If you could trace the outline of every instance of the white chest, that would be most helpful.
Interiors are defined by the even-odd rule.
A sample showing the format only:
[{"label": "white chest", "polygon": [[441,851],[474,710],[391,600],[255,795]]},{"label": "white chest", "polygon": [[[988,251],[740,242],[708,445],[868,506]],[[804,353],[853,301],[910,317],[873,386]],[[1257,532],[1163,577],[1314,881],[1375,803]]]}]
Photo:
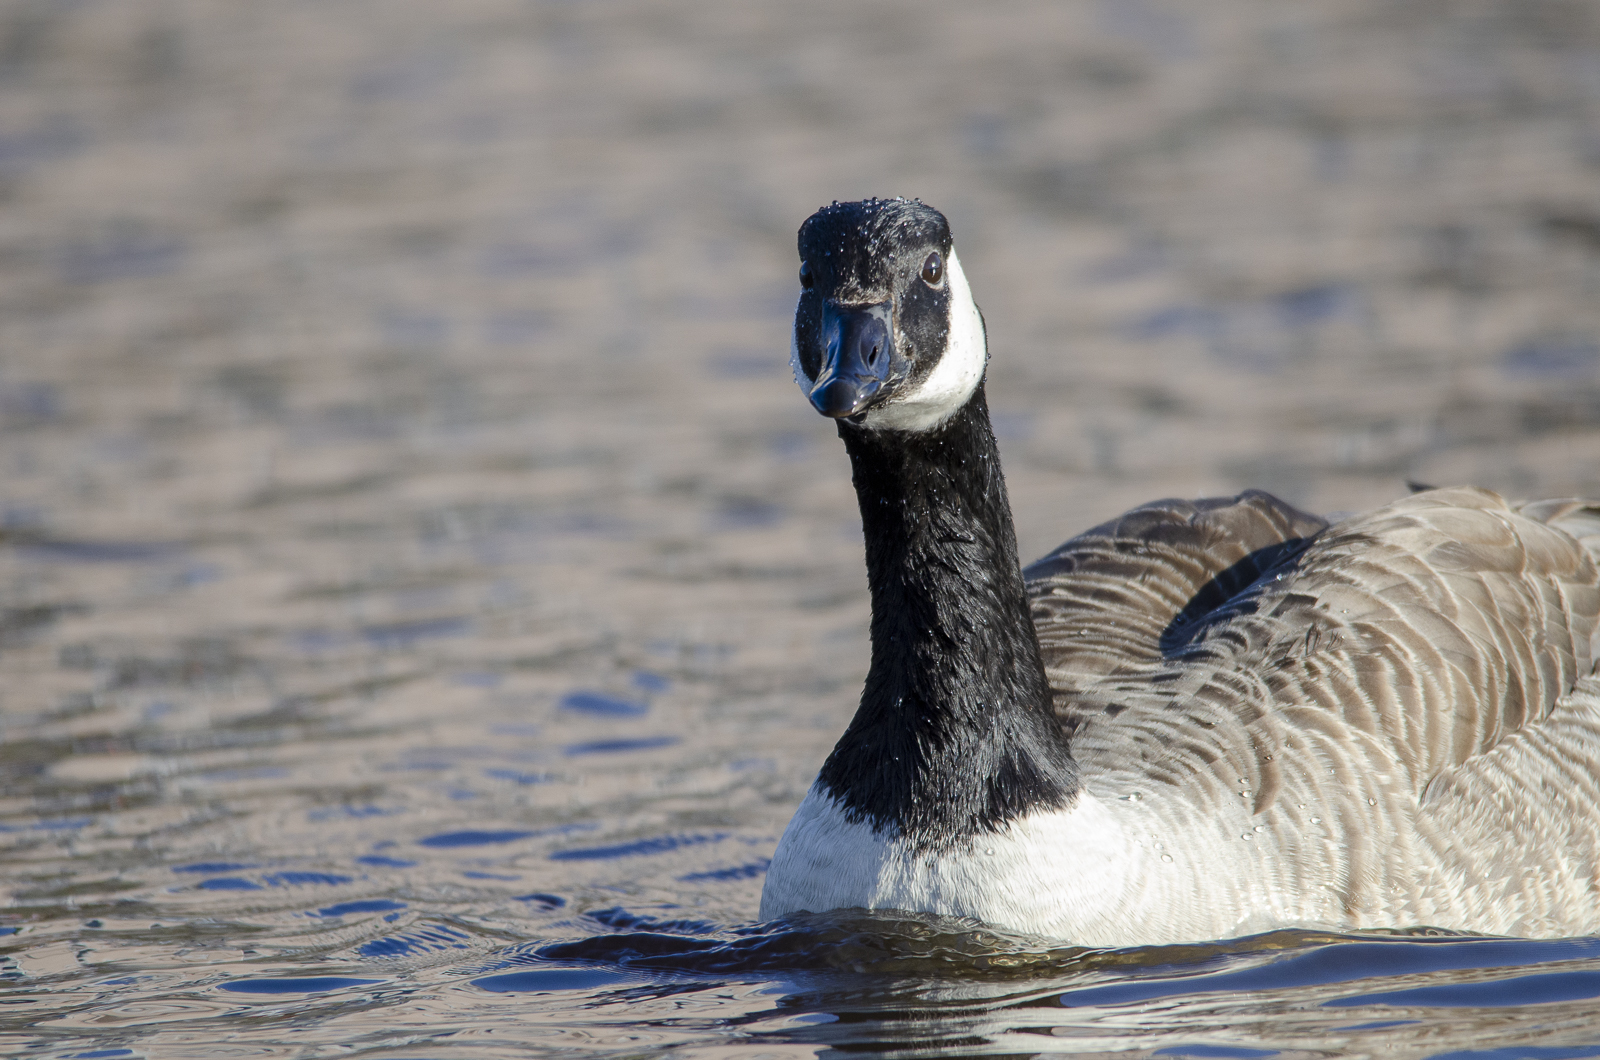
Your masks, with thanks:
[{"label": "white chest", "polygon": [[829,794],[814,786],[783,835],[768,873],[761,904],[763,920],[793,912],[846,908],[895,909],[973,918],[995,926],[1101,947],[1223,937],[1271,927],[1284,913],[1252,884],[1271,877],[1256,860],[1253,844],[1228,842],[1226,824],[1178,839],[1175,827],[1135,804],[1080,794],[1069,808],[1028,816],[993,834],[979,836],[936,854],[917,850],[901,838],[849,820]]}]

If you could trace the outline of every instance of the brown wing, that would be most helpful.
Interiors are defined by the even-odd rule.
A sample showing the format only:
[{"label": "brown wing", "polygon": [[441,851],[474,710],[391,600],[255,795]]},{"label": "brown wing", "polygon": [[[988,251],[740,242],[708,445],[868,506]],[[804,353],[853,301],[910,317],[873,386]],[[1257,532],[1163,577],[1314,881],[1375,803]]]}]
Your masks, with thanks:
[{"label": "brown wing", "polygon": [[1549,713],[1556,700],[1593,669],[1600,581],[1592,554],[1560,526],[1600,535],[1600,514],[1580,502],[1541,502],[1520,514],[1488,491],[1460,488],[1422,493],[1331,527],[1261,492],[1224,500],[1157,502],[1075,538],[1025,572],[1058,709],[1086,754],[1121,759],[1157,779],[1207,768],[1236,772],[1263,809],[1281,785],[1275,754],[1291,743],[1364,748],[1357,759],[1401,764],[1397,785],[1417,792],[1434,774],[1488,749]]},{"label": "brown wing", "polygon": [[1055,688],[1066,694],[1081,692],[1106,675],[1162,662],[1188,625],[1253,584],[1264,571],[1298,555],[1328,526],[1327,521],[1300,511],[1264,492],[1249,491],[1232,498],[1170,499],[1149,503],[1077,536],[1025,569],[1036,626]]}]

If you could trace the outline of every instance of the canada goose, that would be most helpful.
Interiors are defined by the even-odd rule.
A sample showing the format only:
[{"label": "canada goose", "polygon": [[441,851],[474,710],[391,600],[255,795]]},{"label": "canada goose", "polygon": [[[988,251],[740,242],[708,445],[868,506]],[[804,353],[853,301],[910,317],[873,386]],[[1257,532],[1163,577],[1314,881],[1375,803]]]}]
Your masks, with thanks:
[{"label": "canada goose", "polygon": [[763,890],[761,917],[847,907],[890,908],[970,917],[993,925],[1101,946],[1213,939],[1293,926],[1344,929],[1420,926],[1539,937],[1600,931],[1600,574],[1600,506],[1572,500],[1510,505],[1486,489],[1432,489],[1332,525],[1259,491],[1223,499],[1155,501],[1076,537],[1023,571],[984,395],[985,332],[943,215],[918,201],[837,203],[809,217],[798,234],[801,288],[790,351],[797,382],[819,412],[834,419],[850,457],[861,510],[872,604],[870,668],[857,712],[780,840]]}]

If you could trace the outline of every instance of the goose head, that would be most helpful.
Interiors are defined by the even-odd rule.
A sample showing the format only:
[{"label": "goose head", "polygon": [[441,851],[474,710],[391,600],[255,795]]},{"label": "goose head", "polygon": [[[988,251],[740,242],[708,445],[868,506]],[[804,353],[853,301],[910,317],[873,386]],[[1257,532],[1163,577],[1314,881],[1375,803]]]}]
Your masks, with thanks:
[{"label": "goose head", "polygon": [[797,307],[790,355],[796,381],[820,414],[869,430],[924,431],[935,428],[968,402],[982,379],[987,356],[984,325],[952,243],[948,222],[939,211],[913,199],[870,200],[834,204],[814,213],[798,230],[801,293]]}]

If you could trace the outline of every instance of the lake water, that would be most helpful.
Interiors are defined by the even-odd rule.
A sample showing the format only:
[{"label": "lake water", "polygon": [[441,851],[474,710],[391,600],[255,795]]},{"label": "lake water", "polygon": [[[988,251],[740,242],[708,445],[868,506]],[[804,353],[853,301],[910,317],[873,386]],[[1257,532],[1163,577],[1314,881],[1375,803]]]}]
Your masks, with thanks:
[{"label": "lake water", "polygon": [[843,451],[788,378],[795,228],[819,204],[873,194],[919,195],[948,212],[992,337],[991,399],[1027,556],[1143,500],[1263,487],[1320,512],[1363,509],[1422,483],[1476,482],[1520,497],[1600,493],[1600,7],[1550,0],[1450,4],[1279,0],[800,4],[360,0],[13,0],[0,6],[0,951],[0,1050],[31,1057],[448,1057],[1098,1053],[1231,1058],[1345,1056],[1600,1057],[1600,942],[1291,935],[1103,953],[927,920],[838,916],[756,925],[758,891],[778,834],[851,712],[866,665],[867,606],[859,526]]}]

